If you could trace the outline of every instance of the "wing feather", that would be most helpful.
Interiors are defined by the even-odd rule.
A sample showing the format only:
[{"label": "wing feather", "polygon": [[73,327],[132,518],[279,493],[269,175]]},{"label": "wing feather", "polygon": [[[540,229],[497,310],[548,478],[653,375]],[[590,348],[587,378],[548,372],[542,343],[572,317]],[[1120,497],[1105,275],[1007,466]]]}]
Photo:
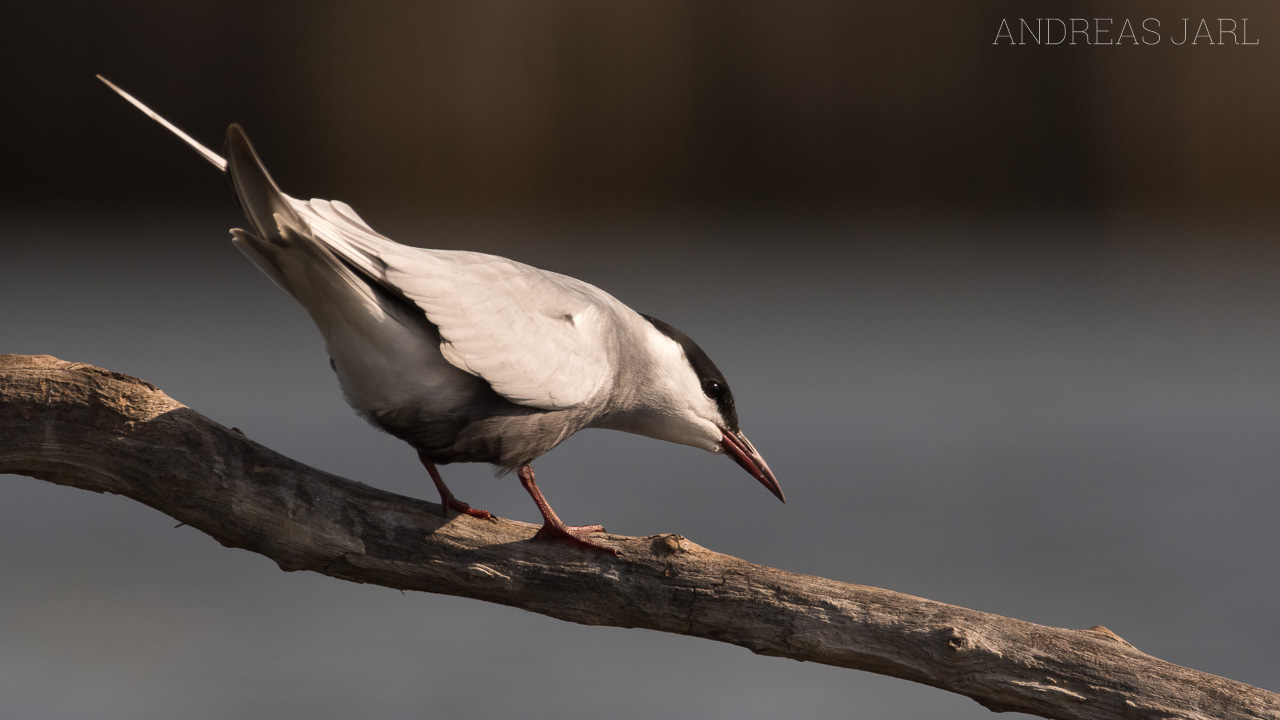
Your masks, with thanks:
[{"label": "wing feather", "polygon": [[612,376],[610,311],[618,305],[611,296],[585,282],[495,256],[469,252],[421,249],[401,245],[376,233],[346,204],[313,199],[293,202],[295,210],[307,219],[314,235],[347,262],[418,307],[440,331],[442,355],[456,367],[486,380],[500,395],[517,404],[546,409],[561,409],[582,405],[600,393]]},{"label": "wing feather", "polygon": [[610,355],[618,312],[630,312],[606,293],[586,283],[498,257],[476,253],[419,249],[400,245],[376,233],[349,205],[335,201],[294,199],[281,192],[260,162],[240,127],[232,125],[227,134],[228,159],[217,155],[124,91],[99,76],[109,87],[188,143],[208,161],[231,175],[238,196],[255,232],[236,231],[236,242],[277,284],[293,293],[270,239],[292,233],[306,240],[315,239],[336,257],[314,248],[316,257],[346,272],[345,264],[416,305],[439,330],[443,356],[454,366],[485,379],[498,393],[515,403],[546,409],[569,408],[586,402],[602,391],[612,376]]}]

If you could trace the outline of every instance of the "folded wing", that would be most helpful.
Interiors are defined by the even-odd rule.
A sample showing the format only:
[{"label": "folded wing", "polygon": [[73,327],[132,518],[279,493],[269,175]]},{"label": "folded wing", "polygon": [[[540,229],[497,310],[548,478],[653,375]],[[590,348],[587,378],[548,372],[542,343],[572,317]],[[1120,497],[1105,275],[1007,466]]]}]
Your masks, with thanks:
[{"label": "folded wing", "polygon": [[563,409],[583,404],[603,390],[611,375],[611,315],[617,302],[601,290],[573,278],[534,268],[500,257],[478,253],[414,248],[398,244],[376,233],[346,204],[315,199],[308,201],[292,200],[293,211],[307,222],[314,237],[363,274],[418,307],[440,331],[443,355],[452,365],[486,380],[496,392],[514,403],[545,409]]},{"label": "folded wing", "polygon": [[231,178],[238,200],[254,232],[237,231],[236,244],[284,290],[303,300],[290,284],[289,263],[331,263],[335,277],[346,277],[356,292],[370,292],[347,271],[356,272],[420,309],[440,332],[442,354],[452,365],[486,380],[496,392],[517,404],[546,409],[564,409],[584,403],[604,390],[612,375],[613,330],[621,305],[606,293],[584,282],[497,257],[474,253],[410,248],[377,234],[345,203],[320,200],[302,201],[286,196],[274,183],[240,126],[231,125],[226,138],[226,159],[207,148],[123,90],[98,75],[105,84],[175,134]]}]

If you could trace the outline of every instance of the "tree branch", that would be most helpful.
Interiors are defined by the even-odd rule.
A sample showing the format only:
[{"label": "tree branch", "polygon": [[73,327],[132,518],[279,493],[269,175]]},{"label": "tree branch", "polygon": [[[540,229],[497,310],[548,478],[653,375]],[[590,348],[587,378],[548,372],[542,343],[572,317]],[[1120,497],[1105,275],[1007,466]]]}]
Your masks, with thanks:
[{"label": "tree branch", "polygon": [[897,593],[763,567],[705,549],[676,534],[647,537],[604,536],[623,553],[617,558],[552,543],[527,543],[536,526],[507,520],[484,521],[462,516],[443,517],[437,505],[397,495],[315,470],[267,449],[185,407],[146,382],[98,368],[44,356],[0,355],[0,473],[18,473],[63,485],[128,496],[208,534],[224,545],[263,554],[287,571],[309,570],[349,581],[468,597],[507,605],[582,624],[645,628],[729,642],[758,653],[881,673],[965,695],[994,711],[1016,711],[1060,719],[1145,718],[1280,718],[1280,695],[1165,662],[1142,653],[1103,627],[1075,630],[1043,626]]}]

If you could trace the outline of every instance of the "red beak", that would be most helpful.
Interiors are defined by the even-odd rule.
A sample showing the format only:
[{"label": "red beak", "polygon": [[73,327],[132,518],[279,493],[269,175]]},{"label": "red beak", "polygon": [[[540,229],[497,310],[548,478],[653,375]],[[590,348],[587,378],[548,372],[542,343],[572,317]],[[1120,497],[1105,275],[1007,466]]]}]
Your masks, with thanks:
[{"label": "red beak", "polygon": [[741,432],[732,432],[722,429],[724,451],[784,503],[786,502],[783,492],[778,481],[763,458]]}]

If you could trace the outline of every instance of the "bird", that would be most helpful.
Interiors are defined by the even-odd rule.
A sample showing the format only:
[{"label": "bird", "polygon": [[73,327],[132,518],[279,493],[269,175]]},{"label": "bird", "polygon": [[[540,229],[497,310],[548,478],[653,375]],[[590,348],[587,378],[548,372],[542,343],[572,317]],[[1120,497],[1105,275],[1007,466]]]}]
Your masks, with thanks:
[{"label": "bird", "polygon": [[580,280],[491,254],[406,246],[377,233],[345,202],[289,197],[278,188],[240,125],[229,125],[221,157],[104,77],[97,79],[177,136],[227,176],[249,226],[231,230],[233,244],[308,312],[322,337],[345,401],[370,424],[410,444],[440,494],[442,509],[488,520],[492,515],[457,499],[445,484],[437,466],[460,462],[490,463],[502,474],[514,471],[545,521],[532,540],[559,540],[581,548],[617,555],[617,549],[589,537],[605,530],[599,525],[568,526],[557,516],[537,485],[531,463],[582,428],[607,428],[726,454],[784,503],[786,498],[771,468],[740,429],[734,397],[723,374],[694,340],[665,322],[636,312],[603,290]]}]

